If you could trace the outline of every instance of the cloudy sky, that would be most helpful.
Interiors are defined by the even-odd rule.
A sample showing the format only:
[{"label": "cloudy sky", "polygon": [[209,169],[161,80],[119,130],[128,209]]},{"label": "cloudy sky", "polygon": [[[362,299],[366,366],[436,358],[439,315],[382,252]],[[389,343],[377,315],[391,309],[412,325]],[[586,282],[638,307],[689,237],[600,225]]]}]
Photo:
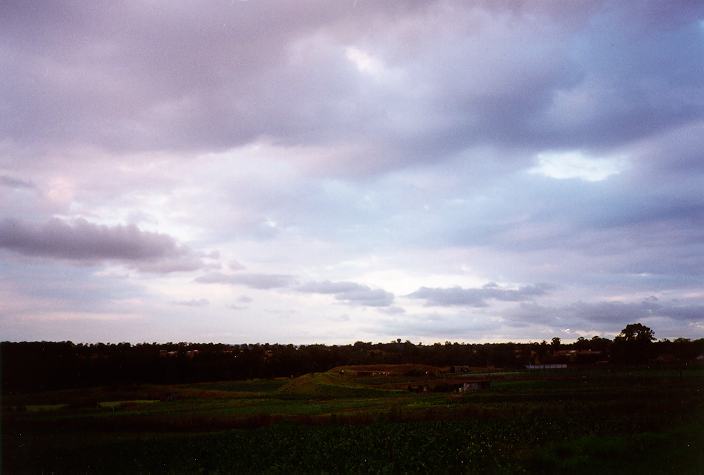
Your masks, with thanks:
[{"label": "cloudy sky", "polygon": [[76,2],[11,0],[0,3],[0,340],[291,342],[350,343],[356,341],[517,341],[614,335],[629,322],[647,323],[659,337],[704,337],[704,3],[688,1],[475,1],[327,0],[175,2],[149,0]]}]

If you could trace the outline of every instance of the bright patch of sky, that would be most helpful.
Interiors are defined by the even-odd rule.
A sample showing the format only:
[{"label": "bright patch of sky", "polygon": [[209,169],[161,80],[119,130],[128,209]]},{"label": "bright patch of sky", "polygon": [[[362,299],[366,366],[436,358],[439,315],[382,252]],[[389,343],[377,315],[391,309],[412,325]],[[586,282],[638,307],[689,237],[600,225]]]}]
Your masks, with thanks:
[{"label": "bright patch of sky", "polygon": [[532,174],[539,174],[556,179],[579,179],[591,182],[603,181],[614,175],[621,173],[625,168],[625,160],[622,158],[592,158],[578,151],[571,151],[567,152],[544,152],[537,155],[537,165],[528,171]]},{"label": "bright patch of sky", "polygon": [[360,72],[375,76],[379,76],[383,74],[384,70],[384,66],[380,61],[364,51],[354,47],[346,47],[345,52],[346,57]]}]

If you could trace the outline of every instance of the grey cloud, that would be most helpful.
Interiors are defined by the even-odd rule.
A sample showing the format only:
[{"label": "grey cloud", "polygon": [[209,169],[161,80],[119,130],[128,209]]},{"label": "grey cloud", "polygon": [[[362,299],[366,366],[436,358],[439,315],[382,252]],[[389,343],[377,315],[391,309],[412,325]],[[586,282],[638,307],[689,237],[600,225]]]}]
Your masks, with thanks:
[{"label": "grey cloud", "polygon": [[643,168],[636,171],[639,175],[645,175],[645,179],[651,178],[654,185],[664,178],[663,175],[676,175],[668,178],[678,179],[695,171],[701,173],[704,169],[704,160],[702,160],[702,151],[704,147],[704,118],[700,117],[700,121],[694,121],[683,126],[650,138],[637,145],[634,150],[634,154]]},{"label": "grey cloud", "polygon": [[[294,276],[286,274],[243,273],[224,274],[217,272],[213,272],[199,277],[194,280],[199,283],[214,284],[240,285],[257,289],[290,289],[305,293],[332,294],[336,300],[352,305],[379,307],[388,307],[393,303],[394,295],[382,289],[374,289],[368,286],[352,282],[333,282],[329,281],[315,282],[310,282],[298,285],[297,280]],[[241,297],[239,301],[247,303],[252,300],[248,297]]]},{"label": "grey cloud", "polygon": [[559,306],[544,306],[532,303],[522,304],[517,308],[507,312],[503,315],[509,324],[520,325],[527,323],[539,323],[564,328],[604,328],[614,331],[620,330],[625,324],[643,320],[663,318],[681,322],[699,322],[704,321],[704,305],[700,301],[672,300],[662,301],[652,297],[638,301],[610,301],[580,302]]},{"label": "grey cloud", "polygon": [[210,302],[206,299],[190,299],[192,300],[178,301],[172,302],[176,305],[190,307],[201,307],[208,306]]},{"label": "grey cloud", "polygon": [[122,311],[129,307],[131,311],[142,306],[146,306],[153,296],[138,284],[138,280],[128,279],[121,275],[101,275],[92,267],[79,265],[67,267],[63,261],[51,259],[2,259],[2,266],[0,272],[0,293],[7,292],[15,298],[0,298],[0,313],[10,304],[26,305],[24,311],[28,314],[38,311],[88,312],[105,313]]},{"label": "grey cloud", "polygon": [[31,189],[35,188],[31,182],[23,180],[9,176],[4,175],[0,175],[0,186],[4,186],[9,188],[22,189]]},{"label": "grey cloud", "polygon": [[355,291],[362,287],[361,285],[353,282],[345,282],[322,281],[318,282],[310,282],[300,286],[296,289],[302,292],[328,294],[335,294]]},{"label": "grey cloud", "polygon": [[230,270],[235,271],[245,269],[245,266],[238,261],[236,260],[232,260],[229,262],[229,266]]},{"label": "grey cloud", "polygon": [[404,308],[396,306],[392,306],[385,309],[384,312],[389,315],[396,315],[405,314],[406,312]]},{"label": "grey cloud", "polygon": [[530,300],[536,297],[545,295],[553,286],[546,284],[539,284],[524,286],[517,289],[503,288],[494,283],[489,283],[480,288],[463,288],[458,286],[449,288],[433,288],[423,287],[406,296],[410,298],[426,300],[426,305],[437,306],[455,306],[484,307],[488,306],[487,300],[492,300],[514,302]]},{"label": "grey cloud", "polygon": [[352,282],[345,282],[322,281],[318,282],[310,282],[300,286],[296,290],[307,293],[311,293],[328,294],[333,295],[335,299],[348,304],[375,307],[388,307],[393,304],[394,298],[393,294],[382,289],[374,289],[368,286]]},{"label": "grey cloud", "polygon": [[393,302],[394,298],[393,294],[382,289],[372,289],[365,286],[360,286],[360,288],[355,290],[351,290],[335,294],[335,299],[336,299],[349,304],[376,307],[385,307],[390,306]]},{"label": "grey cloud", "polygon": [[84,262],[116,261],[149,272],[169,272],[194,270],[202,266],[202,262],[187,248],[179,244],[171,237],[165,234],[143,231],[133,225],[124,225],[110,226],[94,224],[83,219],[79,219],[69,222],[57,219],[52,219],[42,224],[29,223],[12,219],[0,220],[0,248],[33,257],[44,257]]},{"label": "grey cloud", "polygon": [[[86,143],[112,149],[225,149],[266,135],[281,140],[299,141],[305,130],[330,130],[330,124],[343,123],[351,108],[337,102],[339,93],[358,89],[338,46],[332,61],[324,29],[352,38],[358,28],[419,9],[423,2],[379,3],[306,1],[302,2],[221,2],[195,7],[160,4],[138,5],[95,4],[83,7],[65,1],[39,8],[20,2],[1,6],[0,34],[6,54],[0,55],[0,65],[5,72],[3,100],[14,119],[0,122],[0,132],[19,143]],[[302,41],[316,38],[324,44],[298,45]],[[320,120],[321,115],[331,113],[327,120]]]},{"label": "grey cloud", "polygon": [[673,301],[661,301],[651,298],[636,302],[607,302],[585,303],[581,302],[570,305],[567,310],[574,316],[585,321],[596,322],[633,321],[646,318],[661,317],[684,321],[689,320],[704,321],[704,306],[700,303],[692,303]]},{"label": "grey cloud", "polygon": [[[560,180],[529,174],[504,175],[500,183],[468,193],[457,190],[456,195],[465,199],[466,205],[434,209],[435,218],[422,228],[431,236],[425,240],[433,244],[442,239],[449,245],[481,249],[492,255],[490,266],[505,265],[500,271],[514,275],[513,280],[535,279],[536,268],[545,273],[536,278],[555,282],[565,279],[584,284],[587,279],[618,278],[615,274],[657,274],[667,279],[685,275],[701,276],[704,269],[704,196],[701,192],[704,182],[696,168],[667,173],[660,168],[669,155],[674,161],[681,153],[671,137],[658,142],[662,157],[647,155],[642,149],[636,150],[627,170],[620,175],[601,182],[590,183],[578,180]],[[477,194],[482,197],[481,206],[474,206]],[[649,142],[641,147],[649,149],[654,143]],[[561,270],[563,275],[546,275]],[[690,144],[692,158],[696,147]],[[582,269],[579,273],[572,272],[574,268]],[[690,137],[691,142],[696,143],[697,139]]]},{"label": "grey cloud", "polygon": [[200,257],[189,253],[186,253],[175,258],[161,259],[150,261],[148,260],[135,265],[139,271],[158,274],[164,274],[178,272],[188,272],[211,267],[203,263]]},{"label": "grey cloud", "polygon": [[243,295],[235,300],[239,303],[229,305],[228,308],[230,308],[234,310],[244,310],[250,308],[246,305],[250,303],[254,300],[252,298],[246,295]]},{"label": "grey cloud", "polygon": [[[158,3],[138,7],[112,3],[87,6],[62,2],[36,9],[29,1],[2,5],[0,32],[5,54],[0,55],[0,66],[5,73],[2,99],[8,112],[0,123],[0,134],[19,144],[88,144],[113,150],[138,149],[222,150],[263,138],[282,144],[361,144],[360,151],[348,159],[373,170],[382,162],[429,161],[480,142],[520,148],[599,147],[621,144],[694,119],[704,110],[700,77],[704,47],[698,20],[704,8],[692,2],[664,10],[646,4],[635,7],[617,2],[545,5],[496,2],[349,2],[223,2],[175,8]],[[399,77],[389,83],[364,76],[344,56],[349,45],[365,49]]]},{"label": "grey cloud", "polygon": [[295,280],[293,276],[285,274],[244,273],[228,274],[213,272],[196,278],[195,281],[199,283],[210,284],[220,284],[239,285],[256,289],[266,289],[287,288],[294,284]]}]

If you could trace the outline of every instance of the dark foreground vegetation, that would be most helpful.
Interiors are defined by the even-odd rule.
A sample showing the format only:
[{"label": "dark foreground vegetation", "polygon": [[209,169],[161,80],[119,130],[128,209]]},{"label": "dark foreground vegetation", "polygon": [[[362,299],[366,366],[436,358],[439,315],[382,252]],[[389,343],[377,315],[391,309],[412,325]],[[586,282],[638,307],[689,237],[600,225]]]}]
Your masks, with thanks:
[{"label": "dark foreground vegetation", "polygon": [[452,343],[425,345],[398,340],[388,343],[357,342],[351,345],[211,344],[180,343],[108,344],[74,344],[70,342],[0,342],[0,356],[3,390],[40,390],[116,384],[163,383],[186,383],[203,381],[282,377],[324,371],[342,365],[407,363],[440,366],[462,365],[507,368],[523,368],[529,364],[568,364],[572,366],[588,366],[597,364],[671,366],[688,366],[704,358],[704,339],[694,340],[684,339],[654,341],[653,331],[641,324],[631,324],[614,340],[596,336],[590,339],[581,338],[571,344],[562,344],[559,338],[553,338],[551,342],[470,344]]},{"label": "dark foreground vegetation", "polygon": [[[592,349],[559,344],[513,345],[510,363],[499,368],[496,361],[475,362],[464,358],[441,360],[445,363],[363,361],[364,365],[341,365],[327,369],[328,359],[316,362],[325,369],[280,377],[183,381],[197,373],[174,373],[163,377],[174,382],[148,381],[155,373],[141,373],[145,381],[123,380],[101,385],[43,383],[54,389],[5,385],[7,373],[3,372],[2,425],[2,473],[414,473],[418,472],[505,473],[704,473],[704,368],[697,357],[702,341],[657,342],[634,339],[613,342],[595,359]],[[315,348],[323,354],[364,354],[366,358],[393,359],[410,353],[441,358],[503,348],[499,345],[441,345],[424,347],[397,342],[383,345],[358,344],[345,347],[293,347],[294,352]],[[160,347],[152,359],[194,371],[205,350],[188,356],[191,346],[174,345],[175,350]],[[272,368],[277,350],[288,351],[286,346],[258,345],[264,348],[258,368]],[[623,348],[644,353],[634,357],[616,356]],[[533,370],[513,361],[526,353]],[[81,345],[55,344],[94,355]],[[236,361],[234,350],[248,347],[219,347]],[[23,348],[53,346],[45,343],[26,343]],[[579,351],[588,351],[593,359],[579,360]],[[84,361],[106,363],[110,357],[89,358]],[[3,352],[3,368],[14,368],[7,358]],[[103,351],[120,345],[93,346]],[[176,356],[161,353],[176,350]]]},{"label": "dark foreground vegetation", "polygon": [[[370,377],[365,366],[360,377],[349,367],[292,378],[171,385],[119,386],[16,394],[3,399],[3,473],[63,473],[68,472],[173,473],[420,472],[439,471],[519,473],[701,473],[704,469],[704,370],[697,368],[677,370],[591,368],[539,371],[500,371],[487,374],[473,371],[462,377],[439,373],[434,376],[404,376],[426,367],[377,366]],[[476,391],[415,393],[405,389],[412,383],[457,380],[491,379],[491,388]]]}]

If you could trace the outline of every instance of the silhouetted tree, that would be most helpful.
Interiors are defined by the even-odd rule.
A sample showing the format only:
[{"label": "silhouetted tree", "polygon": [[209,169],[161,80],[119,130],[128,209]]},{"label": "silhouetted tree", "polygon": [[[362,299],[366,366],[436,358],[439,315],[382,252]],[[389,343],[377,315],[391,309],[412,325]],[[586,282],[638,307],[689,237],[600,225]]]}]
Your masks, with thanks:
[{"label": "silhouetted tree", "polygon": [[622,339],[626,342],[645,342],[649,343],[655,340],[655,336],[653,330],[646,326],[640,323],[633,324],[628,324],[615,339],[618,340]]},{"label": "silhouetted tree", "polygon": [[652,355],[651,347],[655,338],[653,330],[646,326],[640,323],[636,323],[627,325],[614,340],[613,350],[612,354],[615,362],[629,364],[641,364],[647,362]]}]

